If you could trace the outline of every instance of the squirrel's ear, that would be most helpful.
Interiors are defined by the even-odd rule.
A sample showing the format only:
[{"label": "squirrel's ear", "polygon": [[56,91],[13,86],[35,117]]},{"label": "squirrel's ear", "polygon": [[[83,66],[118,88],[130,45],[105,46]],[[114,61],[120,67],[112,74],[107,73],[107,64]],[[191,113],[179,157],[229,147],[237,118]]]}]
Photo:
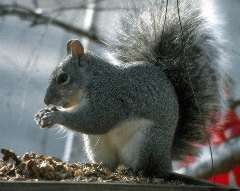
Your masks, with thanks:
[{"label": "squirrel's ear", "polygon": [[67,53],[69,54],[71,53],[73,57],[80,57],[84,54],[84,50],[83,46],[79,40],[70,40],[69,42],[68,40],[67,47]]}]

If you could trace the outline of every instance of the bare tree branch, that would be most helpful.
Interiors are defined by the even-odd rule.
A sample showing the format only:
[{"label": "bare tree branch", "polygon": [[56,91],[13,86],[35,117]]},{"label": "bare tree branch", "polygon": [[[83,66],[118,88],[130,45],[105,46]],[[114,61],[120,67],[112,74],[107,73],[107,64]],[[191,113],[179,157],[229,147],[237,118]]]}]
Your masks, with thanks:
[{"label": "bare tree branch", "polygon": [[[47,12],[51,12],[52,13],[66,11],[79,10],[83,10],[88,9],[87,5],[73,5],[75,6],[61,7],[48,10],[47,11]],[[98,11],[109,11],[124,10],[129,11],[127,10],[131,10],[134,8],[114,7],[96,7],[95,10]]]},{"label": "bare tree branch", "polygon": [[90,40],[100,44],[104,44],[103,43],[95,34],[92,34],[77,27],[71,24],[55,18],[47,15],[45,15],[38,9],[35,10],[24,6],[23,5],[11,4],[12,5],[6,4],[0,4],[0,16],[4,17],[5,16],[14,16],[18,17],[23,20],[30,21],[32,22],[31,25],[32,26],[47,24],[60,28],[66,31],[74,34],[79,36],[83,36],[89,38]]},{"label": "bare tree branch", "polygon": [[[44,11],[47,11],[49,13],[61,12],[65,11],[80,10],[85,10],[89,8],[89,5],[84,2],[85,3],[80,3],[70,6],[60,7],[48,9],[44,9]],[[110,7],[112,6],[103,7],[99,6],[100,3],[106,1],[104,0],[98,0],[97,3],[98,5],[95,5],[95,6],[94,10],[97,11],[119,11],[121,10],[126,11],[130,10],[137,9],[136,7],[134,8],[128,6],[126,7],[118,6]],[[92,2],[91,2],[91,4],[97,4]]]},{"label": "bare tree branch", "polygon": [[196,177],[201,178],[208,178],[215,174],[223,173],[228,171],[232,169],[234,167],[238,165],[240,165],[240,138],[234,138],[236,139],[232,139],[227,142],[217,146],[212,147],[213,151],[213,169],[211,163],[211,159],[210,157],[206,158],[206,156],[201,158],[195,162],[195,163],[188,167],[179,170],[179,172],[183,173],[187,175]]}]

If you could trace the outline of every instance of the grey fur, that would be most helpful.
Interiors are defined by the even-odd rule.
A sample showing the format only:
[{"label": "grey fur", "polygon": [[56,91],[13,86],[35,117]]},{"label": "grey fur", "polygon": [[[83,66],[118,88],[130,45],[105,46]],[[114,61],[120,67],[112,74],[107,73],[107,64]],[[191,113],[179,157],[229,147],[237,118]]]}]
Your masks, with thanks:
[{"label": "grey fur", "polygon": [[[91,54],[87,54],[79,60],[68,56],[65,61],[56,68],[52,75],[45,99],[46,104],[51,104],[63,107],[70,94],[75,94],[81,89],[86,92],[86,96],[87,104],[71,112],[65,111],[55,111],[43,110],[37,115],[41,118],[39,123],[42,127],[60,124],[70,129],[87,134],[95,134],[99,135],[107,133],[118,126],[123,121],[143,118],[153,122],[154,126],[142,131],[145,138],[139,144],[141,152],[139,156],[133,156],[134,162],[134,166],[131,166],[133,161],[126,162],[126,166],[130,167],[136,171],[143,171],[143,173],[150,173],[148,169],[154,169],[151,175],[164,175],[171,170],[171,150],[173,138],[178,119],[178,107],[177,98],[173,86],[162,71],[160,67],[143,63],[136,63],[132,65],[118,67],[110,64]],[[67,84],[63,86],[56,84],[58,73],[66,72],[70,75],[72,80]]]},{"label": "grey fur", "polygon": [[[200,143],[205,142],[208,136],[205,130],[211,116],[219,109],[220,103],[220,96],[219,94],[221,78],[219,67],[220,55],[220,45],[214,33],[214,29],[209,26],[211,25],[201,14],[199,2],[195,1],[187,0],[180,1],[180,21],[175,1],[171,1],[171,6],[168,5],[166,22],[164,23],[166,8],[166,1],[156,0],[151,2],[143,7],[149,7],[130,13],[127,18],[122,20],[122,28],[116,40],[114,39],[109,43],[113,51],[118,58],[124,62],[141,61],[161,67],[168,78],[174,86],[177,94],[180,110],[180,117],[175,135],[173,146],[173,158],[178,159],[187,154],[197,154],[197,148],[191,143]],[[181,32],[181,24],[183,30]]]},{"label": "grey fur", "polygon": [[[182,39],[178,17],[173,9],[168,9],[168,18],[162,33],[162,27],[164,16],[164,6],[159,1],[157,6],[150,6],[146,11],[139,11],[127,19],[123,21],[123,30],[117,41],[111,43],[112,47],[120,60],[128,64],[116,66],[90,53],[78,58],[68,55],[64,61],[54,70],[45,98],[45,103],[54,105],[63,106],[69,101],[71,97],[78,94],[79,90],[84,93],[81,97],[87,103],[70,111],[56,111],[42,110],[38,115],[38,122],[42,127],[60,124],[70,129],[92,135],[104,135],[114,131],[123,122],[134,120],[138,122],[145,120],[151,121],[151,125],[140,129],[134,134],[135,138],[127,144],[127,153],[121,153],[111,167],[122,163],[136,171],[143,171],[144,174],[162,176],[171,171],[171,159],[181,158],[184,154],[196,152],[191,143],[202,142],[206,136],[205,127],[211,114],[217,110],[219,101],[218,88],[218,74],[217,70],[218,50],[214,42],[214,37],[205,27],[205,22],[200,16],[198,10],[192,10],[187,7],[181,9],[181,16],[184,35]],[[67,73],[71,79],[61,86],[57,83],[59,76],[62,72]],[[109,160],[102,163],[109,164]],[[134,154],[129,152],[135,150]]]}]

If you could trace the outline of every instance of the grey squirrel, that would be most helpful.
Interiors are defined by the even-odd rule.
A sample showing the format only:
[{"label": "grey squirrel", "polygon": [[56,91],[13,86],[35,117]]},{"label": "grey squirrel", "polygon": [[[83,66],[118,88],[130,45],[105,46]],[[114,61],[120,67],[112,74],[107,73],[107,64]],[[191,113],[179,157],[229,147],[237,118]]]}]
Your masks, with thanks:
[{"label": "grey squirrel", "polygon": [[135,172],[139,172],[149,176],[166,176],[172,169],[171,159],[180,159],[187,154],[197,154],[194,144],[204,142],[207,136],[205,128],[209,121],[211,114],[218,110],[220,100],[219,90],[221,81],[218,66],[220,50],[216,39],[199,9],[184,1],[180,6],[180,16],[173,5],[165,7],[165,1],[158,1],[155,5],[150,3],[145,10],[134,11],[127,19],[123,19],[122,29],[117,38],[110,42],[110,49],[114,51],[114,56],[124,64],[117,65],[99,57],[90,52],[85,52],[84,48],[79,40],[70,40],[67,44],[67,57],[53,70],[44,100],[45,104],[65,108],[65,110],[47,108],[40,111],[36,116],[36,121],[40,127],[50,127],[56,124],[60,124],[69,129],[83,133],[85,150],[91,162],[100,162],[111,168],[116,168],[120,163],[130,168]]}]

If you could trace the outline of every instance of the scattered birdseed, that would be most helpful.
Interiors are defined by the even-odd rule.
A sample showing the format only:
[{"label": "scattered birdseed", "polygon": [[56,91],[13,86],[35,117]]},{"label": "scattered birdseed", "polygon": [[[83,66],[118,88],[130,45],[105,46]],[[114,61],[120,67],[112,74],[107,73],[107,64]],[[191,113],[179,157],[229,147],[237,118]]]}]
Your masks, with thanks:
[{"label": "scattered birdseed", "polygon": [[154,184],[166,184],[183,185],[184,183],[178,180],[174,181],[169,181],[162,178],[152,178],[144,177],[139,175],[137,176],[130,170],[120,165],[115,171],[111,171],[109,168],[105,167],[101,164],[95,164],[85,163],[87,164],[74,163],[70,164],[63,161],[54,157],[49,156],[35,153],[26,153],[21,156],[17,156],[13,151],[6,149],[0,149],[3,156],[0,162],[0,180],[11,181],[38,181],[43,180],[81,182],[94,182],[107,183],[111,182],[126,183],[140,183],[145,184],[149,183]]}]

